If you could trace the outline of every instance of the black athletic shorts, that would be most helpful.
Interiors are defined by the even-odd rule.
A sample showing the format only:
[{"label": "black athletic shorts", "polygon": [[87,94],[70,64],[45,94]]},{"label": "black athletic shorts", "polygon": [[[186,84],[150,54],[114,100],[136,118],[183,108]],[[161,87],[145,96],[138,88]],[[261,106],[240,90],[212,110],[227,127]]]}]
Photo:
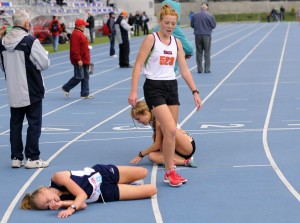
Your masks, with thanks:
[{"label": "black athletic shorts", "polygon": [[143,87],[145,100],[150,110],[154,109],[153,108],[163,104],[170,105],[180,105],[178,93],[178,84],[176,79],[174,80],[154,80],[146,79],[146,80]]},{"label": "black athletic shorts", "polygon": [[180,156],[184,158],[184,159],[188,159],[192,157],[196,150],[196,145],[194,140],[191,141],[192,147],[193,148],[191,154],[187,155],[184,155],[180,153],[175,150],[175,153]]}]

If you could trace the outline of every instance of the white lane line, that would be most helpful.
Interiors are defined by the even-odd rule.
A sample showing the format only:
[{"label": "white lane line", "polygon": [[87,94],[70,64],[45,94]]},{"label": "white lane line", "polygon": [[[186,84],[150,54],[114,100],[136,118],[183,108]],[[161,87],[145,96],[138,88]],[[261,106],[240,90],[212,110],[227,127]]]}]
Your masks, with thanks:
[{"label": "white lane line", "polygon": [[257,167],[271,167],[271,165],[269,164],[262,164],[260,165],[236,165],[232,167],[235,168],[242,168]]},{"label": "white lane line", "polygon": [[73,115],[94,115],[98,113],[96,112],[80,112],[76,113],[70,113]]},{"label": "white lane line", "polygon": [[282,122],[300,122],[300,120],[282,120]]},{"label": "white lane line", "polygon": [[284,175],[276,163],[272,156],[268,143],[268,130],[271,116],[274,103],[280,75],[281,69],[286,47],[287,40],[290,28],[290,22],[289,24],[286,33],[279,64],[273,89],[270,101],[266,118],[263,130],[263,133],[262,138],[265,152],[268,159],[271,165],[275,172],[283,183],[298,201],[300,201],[300,195],[296,190],[289,182]]},{"label": "white lane line", "polygon": [[235,98],[237,99],[233,98],[227,98],[229,99],[225,99],[225,101],[247,101],[250,99],[243,99]]},{"label": "white lane line", "polygon": [[[160,211],[158,203],[157,194],[151,197],[151,199],[152,207],[155,219],[156,219],[156,223],[163,223],[162,217]],[[151,184],[156,185],[157,173],[158,166],[157,164],[153,164],[151,175]]]},{"label": "white lane line", "polygon": [[220,109],[220,111],[245,111],[248,109],[239,108],[241,109]]},{"label": "white lane line", "polygon": [[300,124],[288,124],[288,126],[300,126]]},{"label": "white lane line", "polygon": [[254,121],[246,120],[242,121],[238,120],[233,120],[235,121],[221,121],[223,122],[209,121],[197,122],[197,124],[201,124],[205,123],[212,124],[225,124],[240,123],[251,123]]}]

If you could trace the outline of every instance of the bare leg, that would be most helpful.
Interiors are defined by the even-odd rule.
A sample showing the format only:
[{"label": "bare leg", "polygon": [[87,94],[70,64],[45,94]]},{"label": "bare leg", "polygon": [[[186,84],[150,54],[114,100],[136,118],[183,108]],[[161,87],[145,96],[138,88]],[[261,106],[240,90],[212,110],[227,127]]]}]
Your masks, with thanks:
[{"label": "bare leg", "polygon": [[146,168],[134,166],[117,166],[117,167],[119,171],[119,184],[125,184],[133,182],[144,178],[147,176],[148,172]]},{"label": "bare leg", "polygon": [[177,126],[178,121],[178,117],[179,107],[178,105],[174,105],[172,106],[168,106],[169,110],[170,108],[170,112],[171,112],[175,122],[176,126]]},{"label": "bare leg", "polygon": [[[152,152],[148,154],[148,158],[151,162],[161,165],[164,163],[163,153],[161,152]],[[186,160],[182,157],[176,154],[175,153],[174,158],[175,163],[172,163],[179,166],[184,166],[184,161]]]},{"label": "bare leg", "polygon": [[142,179],[146,177],[148,172],[145,168],[141,167],[127,166],[118,166],[120,177],[118,185],[120,193],[120,200],[142,199],[150,197],[156,194],[157,190],[155,186],[150,184],[140,185],[130,185],[126,184],[134,181]]},{"label": "bare leg", "polygon": [[174,117],[170,110],[170,108],[166,105],[162,105],[155,107],[152,111],[154,115],[160,124],[163,136],[162,149],[164,158],[165,168],[167,171],[173,169],[174,161],[175,142],[176,132],[177,126],[176,128],[177,123],[174,121]]},{"label": "bare leg", "polygon": [[156,194],[157,193],[157,189],[154,185],[150,184],[140,185],[132,185],[122,184],[118,184],[120,195],[120,200],[126,200],[141,199],[148,198]]},{"label": "bare leg", "polygon": [[183,133],[182,130],[177,130],[176,139],[176,151],[181,154],[186,155],[190,155],[192,153],[193,149],[193,147],[191,143],[192,142],[192,138],[188,135]]},{"label": "bare leg", "polygon": [[186,165],[184,163],[185,159],[182,157],[176,154],[175,154],[174,158],[175,162],[175,165],[182,166]]},{"label": "bare leg", "polygon": [[148,154],[148,158],[151,162],[161,165],[165,162],[164,161],[163,153],[160,151],[156,152],[152,152]]}]

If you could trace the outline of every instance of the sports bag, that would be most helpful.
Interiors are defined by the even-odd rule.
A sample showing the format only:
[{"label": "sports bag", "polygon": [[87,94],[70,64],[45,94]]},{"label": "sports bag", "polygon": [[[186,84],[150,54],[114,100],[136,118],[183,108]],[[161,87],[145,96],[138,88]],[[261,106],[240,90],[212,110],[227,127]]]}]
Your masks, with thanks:
[{"label": "sports bag", "polygon": [[52,25],[51,32],[57,32],[58,30],[58,22],[53,22]]}]

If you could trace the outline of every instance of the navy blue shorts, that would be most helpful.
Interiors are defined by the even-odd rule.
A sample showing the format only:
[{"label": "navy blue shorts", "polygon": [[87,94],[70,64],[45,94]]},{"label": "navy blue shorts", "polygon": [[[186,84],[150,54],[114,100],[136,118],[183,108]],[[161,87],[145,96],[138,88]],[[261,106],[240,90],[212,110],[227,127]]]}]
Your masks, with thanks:
[{"label": "navy blue shorts", "polygon": [[[102,177],[102,182],[100,188],[103,197],[105,202],[118,201],[119,201],[120,197],[118,184],[119,180],[119,172],[118,168],[114,165],[104,165],[98,164],[92,167],[95,171],[100,173]],[[98,202],[102,202],[102,199],[100,195]]]},{"label": "navy blue shorts", "polygon": [[154,80],[146,79],[146,80],[143,87],[145,100],[150,110],[154,109],[153,108],[163,104],[170,105],[180,105],[178,93],[178,84],[176,79],[174,80]]}]

